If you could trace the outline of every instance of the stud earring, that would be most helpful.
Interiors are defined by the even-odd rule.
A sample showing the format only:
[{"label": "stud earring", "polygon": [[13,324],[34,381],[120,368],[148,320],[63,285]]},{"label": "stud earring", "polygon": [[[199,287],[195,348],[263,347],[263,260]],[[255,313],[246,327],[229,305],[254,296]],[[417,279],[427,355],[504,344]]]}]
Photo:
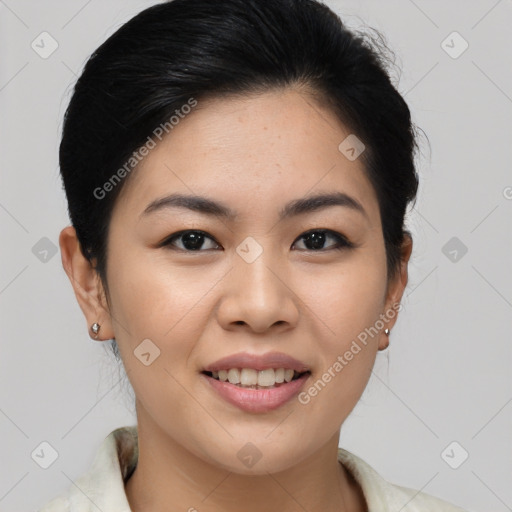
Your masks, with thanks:
[{"label": "stud earring", "polygon": [[101,325],[95,322],[91,325],[91,329],[95,336],[94,335],[94,339],[98,339],[98,333],[100,329]]},{"label": "stud earring", "polygon": [[385,335],[389,337],[386,339],[385,346],[384,346],[381,348],[378,349],[381,351],[386,350],[389,346],[389,338],[390,330],[387,328],[385,328],[384,331]]}]

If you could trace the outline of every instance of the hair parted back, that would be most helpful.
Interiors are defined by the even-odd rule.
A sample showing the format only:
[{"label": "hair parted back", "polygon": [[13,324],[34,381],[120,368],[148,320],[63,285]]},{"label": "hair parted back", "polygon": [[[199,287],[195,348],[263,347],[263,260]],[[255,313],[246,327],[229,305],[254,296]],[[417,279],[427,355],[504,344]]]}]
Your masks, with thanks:
[{"label": "hair parted back", "polygon": [[393,277],[399,269],[401,244],[407,231],[404,222],[407,205],[416,198],[418,179],[414,164],[415,136],[408,106],[391,82],[381,44],[371,44],[370,39],[349,30],[335,13],[322,3],[311,0],[172,0],[145,9],[122,26],[92,53],[76,83],[64,120],[59,159],[70,219],[75,228],[83,253],[95,266],[107,290],[106,269],[109,225],[114,204],[129,176],[100,200],[94,194],[146,141],[149,135],[192,97],[200,103],[202,99],[236,95],[243,96],[290,87],[299,88],[330,109],[367,146],[362,156],[366,171],[378,198],[386,250],[388,277]]}]

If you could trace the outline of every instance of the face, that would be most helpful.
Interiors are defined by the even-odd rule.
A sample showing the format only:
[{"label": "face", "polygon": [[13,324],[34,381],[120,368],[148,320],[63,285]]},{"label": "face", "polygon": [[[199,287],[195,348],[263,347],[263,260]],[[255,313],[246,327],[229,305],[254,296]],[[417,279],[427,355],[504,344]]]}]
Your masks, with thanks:
[{"label": "face", "polygon": [[[280,471],[313,454],[334,437],[359,399],[369,379],[379,345],[385,343],[382,320],[403,290],[390,287],[386,277],[386,257],[377,197],[364,172],[362,159],[350,160],[337,148],[351,132],[306,94],[290,90],[236,99],[221,99],[201,102],[147,155],[125,185],[115,207],[110,225],[107,267],[112,326],[129,379],[136,394],[138,415],[199,458],[234,472],[248,472],[236,455],[249,440],[263,455],[264,464],[256,465],[253,472]],[[236,354],[264,355],[271,352],[285,354],[304,364],[309,370],[290,396],[270,391],[265,400],[248,405],[246,395],[218,391],[234,385],[214,383],[201,372],[220,359]],[[233,217],[173,203],[147,206],[171,194],[205,197],[233,213]],[[339,194],[336,201],[308,203],[302,200],[323,194]],[[272,366],[290,367],[287,361]],[[254,368],[251,362],[238,367]]]}]

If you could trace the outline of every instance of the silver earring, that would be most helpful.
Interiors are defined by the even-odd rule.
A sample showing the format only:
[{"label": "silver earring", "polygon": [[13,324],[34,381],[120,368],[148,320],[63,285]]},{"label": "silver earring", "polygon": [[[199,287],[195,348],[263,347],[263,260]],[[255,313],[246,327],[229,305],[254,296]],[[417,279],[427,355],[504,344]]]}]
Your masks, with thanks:
[{"label": "silver earring", "polygon": [[385,330],[384,328],[384,333],[387,335],[391,334],[390,333],[390,331],[387,327]]},{"label": "silver earring", "polygon": [[98,337],[98,333],[100,329],[101,325],[95,322],[91,325],[91,329],[95,336],[94,337],[96,340]]}]

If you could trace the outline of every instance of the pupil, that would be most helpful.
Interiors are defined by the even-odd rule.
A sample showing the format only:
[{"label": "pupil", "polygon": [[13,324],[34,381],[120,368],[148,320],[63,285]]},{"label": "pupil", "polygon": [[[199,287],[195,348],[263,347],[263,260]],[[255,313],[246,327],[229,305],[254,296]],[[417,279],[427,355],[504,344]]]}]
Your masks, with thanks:
[{"label": "pupil", "polygon": [[203,244],[204,235],[197,233],[189,233],[184,235],[183,236],[183,244],[186,249],[191,250],[199,250]]},{"label": "pupil", "polygon": [[306,245],[307,245],[309,241],[313,246],[312,248],[317,249],[321,249],[323,246],[325,242],[325,233],[314,232],[316,233],[311,233],[305,236],[306,241]]}]

